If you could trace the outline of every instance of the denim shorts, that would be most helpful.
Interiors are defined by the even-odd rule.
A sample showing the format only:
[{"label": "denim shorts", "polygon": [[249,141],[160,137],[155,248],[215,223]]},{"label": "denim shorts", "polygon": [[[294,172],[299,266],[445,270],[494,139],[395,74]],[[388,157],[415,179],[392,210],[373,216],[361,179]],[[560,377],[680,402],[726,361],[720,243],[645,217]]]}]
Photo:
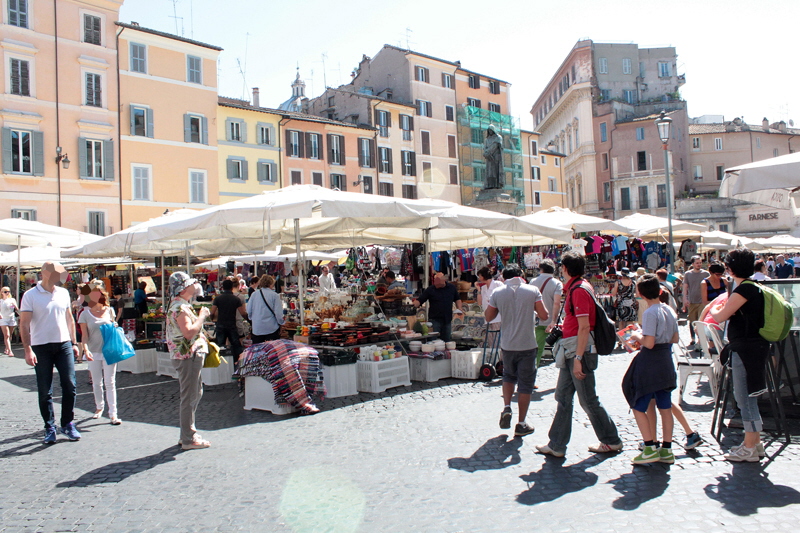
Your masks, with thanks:
[{"label": "denim shorts", "polygon": [[655,398],[657,409],[671,409],[671,391],[664,390],[660,390],[653,393],[648,394],[639,398],[633,407],[634,410],[642,412],[647,412],[651,399]]}]

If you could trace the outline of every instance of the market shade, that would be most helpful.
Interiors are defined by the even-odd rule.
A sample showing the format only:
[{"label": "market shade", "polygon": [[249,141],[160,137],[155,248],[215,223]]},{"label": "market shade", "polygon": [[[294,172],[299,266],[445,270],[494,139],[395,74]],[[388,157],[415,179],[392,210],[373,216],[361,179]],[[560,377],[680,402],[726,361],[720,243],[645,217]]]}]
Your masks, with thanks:
[{"label": "market shade", "polygon": [[711,245],[725,245],[734,248],[740,245],[751,247],[755,244],[758,248],[760,246],[751,238],[740,236],[717,230],[713,231],[702,232],[699,236],[704,244]]},{"label": "market shade", "polygon": [[754,240],[763,246],[767,249],[787,249],[800,250],[800,238],[785,234],[777,235],[767,238],[760,238]]},{"label": "market shade", "polygon": [[568,228],[577,233],[592,232],[602,232],[612,234],[628,234],[628,229],[613,221],[598,217],[595,217],[571,211],[571,210],[559,207],[553,207],[546,210],[539,211],[519,218],[522,220],[540,224]]},{"label": "market shade", "polygon": [[24,246],[49,246],[57,245],[63,247],[69,247],[82,245],[101,239],[97,236],[87,233],[19,218],[0,219],[0,244],[5,245]]},{"label": "market shade", "polygon": [[[46,262],[62,262],[61,256],[62,248],[47,246],[34,246],[30,247],[22,248],[19,252],[15,251],[0,253],[0,266],[15,266],[19,263],[20,267],[25,268],[39,268]],[[69,261],[63,261],[64,265],[68,265]]]},{"label": "market shade", "polygon": [[[669,226],[669,219],[640,213],[636,213],[614,221],[619,225],[625,227],[630,235],[640,238],[664,236],[668,236]],[[708,230],[707,226],[672,219],[673,233],[674,237],[696,237],[701,233]]]},{"label": "market shade", "polygon": [[[396,244],[427,241],[429,235],[431,243],[450,243],[444,249],[473,246],[543,244],[568,242],[572,231],[523,221],[512,216],[435,199],[414,200],[331,190],[316,186],[305,185],[289,187],[210,208],[184,220],[151,226],[147,234],[154,239],[234,239],[241,248],[240,252],[263,249],[267,242],[277,242],[294,250],[296,237],[302,238],[302,247],[328,250],[367,244]],[[294,221],[298,220],[300,232],[295,232]]]},{"label": "market shade", "polygon": [[[224,256],[198,264],[197,267],[218,267],[225,266],[228,261],[233,261],[239,263],[249,263],[257,261],[262,262],[279,262],[295,260],[298,254],[292,253],[279,254],[276,252],[251,255]],[[318,261],[337,261],[341,258],[347,256],[347,252],[331,253],[312,251],[307,251],[303,253],[305,260]]]},{"label": "market shade", "polygon": [[719,192],[719,197],[729,197],[775,207],[788,209],[792,207],[791,197],[800,187],[800,152],[785,155],[725,169],[726,175],[721,184]]}]

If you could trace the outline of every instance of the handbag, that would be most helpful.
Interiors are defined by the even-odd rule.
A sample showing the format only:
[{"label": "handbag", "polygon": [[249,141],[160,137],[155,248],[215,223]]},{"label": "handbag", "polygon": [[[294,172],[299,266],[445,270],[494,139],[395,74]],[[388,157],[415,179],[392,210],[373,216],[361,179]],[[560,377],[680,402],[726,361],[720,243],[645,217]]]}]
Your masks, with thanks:
[{"label": "handbag", "polygon": [[103,349],[103,355],[107,364],[111,365],[127,359],[136,355],[133,347],[125,336],[123,328],[115,324],[101,324],[100,329],[103,339],[104,344]]},{"label": "handbag", "polygon": [[208,341],[209,352],[206,356],[204,361],[203,368],[215,368],[219,367],[222,362],[228,363],[220,355],[220,349],[218,345],[214,342]]}]

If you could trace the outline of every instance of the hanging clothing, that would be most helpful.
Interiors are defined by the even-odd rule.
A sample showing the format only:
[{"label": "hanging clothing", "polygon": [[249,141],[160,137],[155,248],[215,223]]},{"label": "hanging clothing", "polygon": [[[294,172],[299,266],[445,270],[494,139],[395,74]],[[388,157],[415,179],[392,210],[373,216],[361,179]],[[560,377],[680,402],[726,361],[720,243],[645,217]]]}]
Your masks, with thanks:
[{"label": "hanging clothing", "polygon": [[633,281],[627,288],[620,280],[617,284],[617,293],[615,301],[617,320],[627,322],[635,322],[638,317],[638,304],[636,300],[636,289]]}]

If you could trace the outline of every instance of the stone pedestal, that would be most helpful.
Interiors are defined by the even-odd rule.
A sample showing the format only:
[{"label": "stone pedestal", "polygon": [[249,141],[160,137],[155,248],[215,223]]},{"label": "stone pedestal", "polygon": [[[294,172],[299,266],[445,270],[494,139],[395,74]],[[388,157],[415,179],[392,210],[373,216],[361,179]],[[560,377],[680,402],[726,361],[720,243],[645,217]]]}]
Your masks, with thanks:
[{"label": "stone pedestal", "polygon": [[518,206],[516,201],[507,193],[500,189],[484,189],[479,191],[473,203],[473,207],[489,210],[511,215],[515,215]]}]

